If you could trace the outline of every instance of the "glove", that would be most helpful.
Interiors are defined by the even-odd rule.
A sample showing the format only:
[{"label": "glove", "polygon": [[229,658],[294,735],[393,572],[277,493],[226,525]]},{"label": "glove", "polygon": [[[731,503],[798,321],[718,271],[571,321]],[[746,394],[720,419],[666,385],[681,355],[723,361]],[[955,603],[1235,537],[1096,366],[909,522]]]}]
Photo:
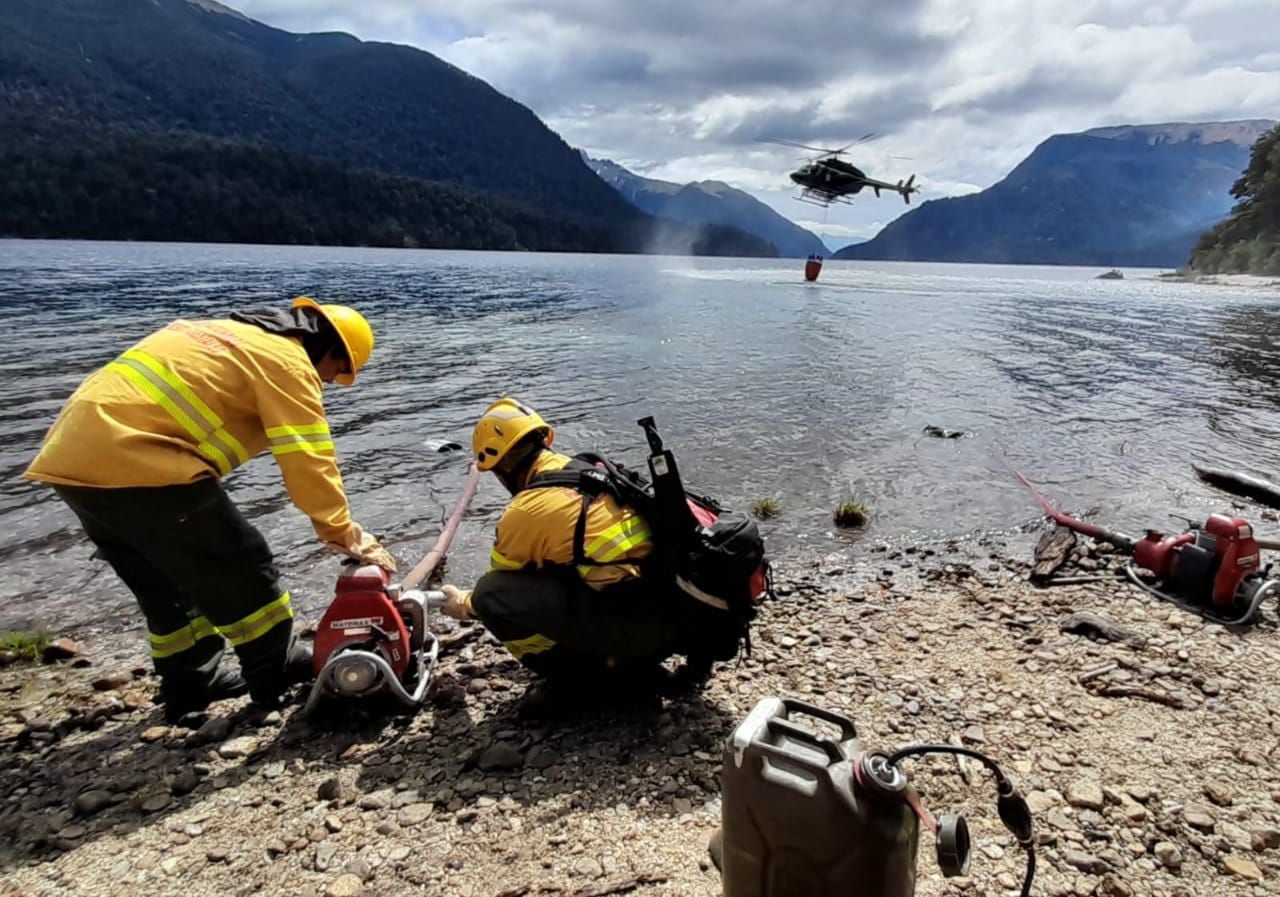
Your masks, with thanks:
[{"label": "glove", "polygon": [[445,584],[440,588],[446,599],[440,611],[445,615],[459,621],[463,621],[475,617],[471,604],[472,590],[462,590],[453,585]]},{"label": "glove", "polygon": [[365,564],[373,564],[381,567],[392,573],[397,572],[397,564],[394,558],[378,541],[374,536],[361,530],[357,525],[352,524],[355,538],[350,544],[346,545],[336,542],[326,543],[333,549]]},{"label": "glove", "polygon": [[363,563],[370,564],[374,564],[388,571],[393,573],[397,571],[397,564],[392,554],[380,545],[375,548],[364,552],[360,559]]}]

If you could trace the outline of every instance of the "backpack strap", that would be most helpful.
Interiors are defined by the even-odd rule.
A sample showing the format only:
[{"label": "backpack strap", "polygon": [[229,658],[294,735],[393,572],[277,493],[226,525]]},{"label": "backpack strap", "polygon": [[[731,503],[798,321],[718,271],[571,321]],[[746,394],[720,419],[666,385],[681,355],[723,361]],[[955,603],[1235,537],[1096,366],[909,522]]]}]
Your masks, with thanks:
[{"label": "backpack strap", "polygon": [[594,453],[582,453],[575,456],[560,470],[540,474],[530,479],[520,491],[542,488],[570,488],[581,494],[581,504],[575,524],[573,542],[574,566],[615,566],[621,561],[601,562],[587,556],[585,550],[585,529],[590,504],[601,494],[608,494],[621,504],[631,507],[616,481],[621,476],[616,467],[601,456]]}]

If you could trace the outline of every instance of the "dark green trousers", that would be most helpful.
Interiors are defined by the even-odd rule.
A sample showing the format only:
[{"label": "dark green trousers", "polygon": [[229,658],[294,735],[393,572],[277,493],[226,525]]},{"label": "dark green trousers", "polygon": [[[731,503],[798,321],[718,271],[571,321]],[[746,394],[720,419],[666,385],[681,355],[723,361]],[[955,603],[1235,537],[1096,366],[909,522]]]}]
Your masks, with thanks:
[{"label": "dark green trousers", "polygon": [[207,687],[223,656],[228,641],[233,646],[254,700],[274,700],[287,686],[284,669],[292,634],[292,612],[289,595],[279,588],[277,568],[265,539],[242,515],[216,480],[207,479],[184,485],[112,489],[55,485],[55,490],[79,518],[88,537],[134,595],[146,619],[154,665],[161,678],[161,698],[179,700],[189,691]]},{"label": "dark green trousers", "polygon": [[473,590],[472,606],[478,618],[522,664],[542,676],[575,678],[650,670],[669,656],[684,652],[685,616],[682,597],[657,589],[639,579],[625,580],[600,591],[591,588],[573,571],[556,570],[492,570],[481,577]]}]

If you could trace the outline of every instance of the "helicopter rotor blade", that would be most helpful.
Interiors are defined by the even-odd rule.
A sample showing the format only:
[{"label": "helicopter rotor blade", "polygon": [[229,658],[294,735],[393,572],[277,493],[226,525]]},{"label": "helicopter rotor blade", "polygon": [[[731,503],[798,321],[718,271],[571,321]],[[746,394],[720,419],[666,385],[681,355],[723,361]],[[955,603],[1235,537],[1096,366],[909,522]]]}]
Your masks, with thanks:
[{"label": "helicopter rotor blade", "polygon": [[803,144],[798,142],[785,140],[774,138],[757,138],[757,142],[763,142],[795,147],[830,155],[842,153],[847,147],[837,150]]}]

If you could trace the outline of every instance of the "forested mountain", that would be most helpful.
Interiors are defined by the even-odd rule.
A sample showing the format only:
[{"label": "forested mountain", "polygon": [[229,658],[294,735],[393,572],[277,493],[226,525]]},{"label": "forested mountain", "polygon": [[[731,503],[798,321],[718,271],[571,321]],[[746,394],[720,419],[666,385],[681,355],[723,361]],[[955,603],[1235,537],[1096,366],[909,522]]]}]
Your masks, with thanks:
[{"label": "forested mountain", "polygon": [[609,160],[593,159],[583,154],[587,163],[601,178],[635,206],[651,214],[678,221],[715,224],[735,227],[771,242],[782,256],[803,258],[812,253],[825,255],[829,252],[817,236],[792,222],[749,194],[718,181],[704,181],[681,184],[642,177]]},{"label": "forested mountain", "polygon": [[1248,165],[1231,189],[1231,195],[1239,201],[1228,218],[1203,235],[1193,250],[1189,264],[1193,271],[1207,273],[1248,273],[1280,276],[1280,124],[1256,140],[1252,149]]},{"label": "forested mountain", "polygon": [[837,258],[1097,265],[1176,266],[1183,264],[1200,234],[1225,216],[1231,205],[1230,186],[1248,161],[1248,147],[1274,122],[1244,121],[1240,122],[1113,127],[1050,137],[1000,182],[976,195],[930,201],[888,224],[873,240],[839,250]]},{"label": "forested mountain", "polygon": [[[520,244],[544,248],[632,250],[652,244],[654,220],[640,215],[588,169],[579,156],[529,110],[441,59],[411,47],[362,41],[345,34],[293,34],[258,23],[210,0],[3,0],[0,4],[0,150],[9,165],[21,164],[31,182],[4,188],[48,200],[44,215],[30,205],[3,210],[7,235],[71,236],[84,226],[73,217],[55,215],[112,197],[150,207],[126,210],[131,219],[148,218],[161,229],[178,224],[185,198],[165,191],[199,182],[190,211],[226,220],[232,239],[246,239],[258,226],[239,227],[239,217],[217,211],[248,203],[260,223],[279,205],[279,221],[295,221],[300,208],[325,209],[331,214],[392,214],[407,235],[437,233],[447,245],[506,246],[512,241],[491,234],[526,233]],[[323,178],[340,175],[354,183],[366,177],[379,202],[347,209],[323,191]],[[763,241],[723,230],[695,233],[688,245],[715,246],[740,254],[772,253]],[[155,182],[148,165],[168,149],[189,162],[193,152],[209,167],[180,179],[171,167]],[[381,218],[349,221],[352,241],[386,245],[378,234]],[[95,174],[57,170],[54,161],[84,159]],[[309,242],[305,228],[276,233],[274,242]],[[461,201],[469,209],[469,222],[454,228],[448,214]],[[103,214],[99,236],[112,236],[111,214]],[[84,192],[80,197],[58,195],[59,185]],[[47,160],[31,156],[42,147],[54,149]],[[183,229],[200,231],[195,217]]]}]

